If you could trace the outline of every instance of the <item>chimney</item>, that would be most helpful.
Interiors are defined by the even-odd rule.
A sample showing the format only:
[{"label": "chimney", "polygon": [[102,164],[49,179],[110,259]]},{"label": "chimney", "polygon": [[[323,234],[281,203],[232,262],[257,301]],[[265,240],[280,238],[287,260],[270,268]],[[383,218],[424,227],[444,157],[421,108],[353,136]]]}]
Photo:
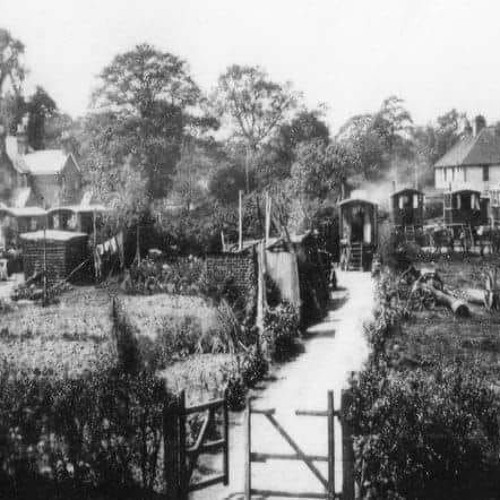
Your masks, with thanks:
[{"label": "chimney", "polygon": [[474,137],[478,135],[482,129],[486,127],[486,120],[484,116],[482,115],[477,115],[474,120]]},{"label": "chimney", "polygon": [[28,117],[26,115],[19,124],[17,130],[16,139],[17,137],[18,153],[20,155],[24,155],[28,153],[28,149],[29,147],[28,143],[27,126]]},{"label": "chimney", "polygon": [[396,186],[397,188],[396,180],[392,180],[392,191],[395,192],[396,192]]}]

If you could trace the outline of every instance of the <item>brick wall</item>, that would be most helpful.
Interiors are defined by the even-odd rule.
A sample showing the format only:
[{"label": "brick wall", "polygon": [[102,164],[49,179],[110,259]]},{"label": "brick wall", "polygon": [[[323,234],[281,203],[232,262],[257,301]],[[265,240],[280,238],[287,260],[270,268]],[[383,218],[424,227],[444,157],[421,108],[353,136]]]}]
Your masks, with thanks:
[{"label": "brick wall", "polygon": [[240,295],[245,296],[252,288],[257,286],[257,264],[256,255],[253,251],[246,253],[230,253],[208,256],[206,259],[206,268],[207,278],[214,283],[223,283],[228,278],[234,278],[234,287]]}]

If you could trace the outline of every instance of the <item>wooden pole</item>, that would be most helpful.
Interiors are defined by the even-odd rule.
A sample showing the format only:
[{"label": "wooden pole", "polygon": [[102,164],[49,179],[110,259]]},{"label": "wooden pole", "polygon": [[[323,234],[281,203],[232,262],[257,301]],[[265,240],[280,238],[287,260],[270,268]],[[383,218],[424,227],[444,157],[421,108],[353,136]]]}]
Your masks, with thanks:
[{"label": "wooden pole", "polygon": [[251,500],[251,438],[251,398],[248,396],[247,401],[245,417],[246,434],[247,438],[246,440],[245,461],[245,491],[244,500]]},{"label": "wooden pole", "polygon": [[328,414],[327,418],[328,432],[328,500],[335,500],[335,446],[334,423],[335,417],[333,391],[328,391]]},{"label": "wooden pole", "polygon": [[242,190],[239,190],[239,243],[238,247],[240,252],[242,251],[243,247],[243,237],[242,228],[243,224],[242,215]]},{"label": "wooden pole", "polygon": [[179,421],[180,399],[177,395],[171,403],[164,402],[163,415],[164,449],[164,469],[165,491],[167,500],[177,500],[179,497],[179,461],[178,457],[180,444],[179,441]]},{"label": "wooden pole", "polygon": [[230,465],[229,456],[229,420],[228,389],[226,388],[224,392],[223,414],[223,418],[224,424],[223,431],[224,447],[223,449],[224,457],[223,456],[224,464],[223,462],[224,479],[223,483],[226,487],[229,483],[229,469]]},{"label": "wooden pole", "polygon": [[343,466],[342,497],[343,500],[354,500],[357,496],[355,492],[354,463],[355,460],[352,437],[352,428],[349,424],[347,416],[352,400],[352,396],[351,392],[347,390],[343,390],[341,394],[341,407],[340,411],[341,415],[342,433],[342,462]]},{"label": "wooden pole", "polygon": [[186,436],[186,398],[185,391],[182,390],[179,397],[180,401],[179,420],[178,418],[179,426],[179,452],[178,456],[179,460],[179,479],[180,491],[179,500],[187,500],[189,492],[189,478],[187,474],[186,447],[187,449]]},{"label": "wooden pole", "polygon": [[271,211],[271,206],[272,200],[269,196],[269,194],[266,190],[266,200],[265,221],[265,237],[266,249],[267,247],[270,235],[270,231]]},{"label": "wooden pole", "polygon": [[[43,232],[43,274],[42,278],[43,288],[42,305],[44,308],[47,304],[47,270],[46,247],[46,231],[48,223],[48,216],[46,213],[45,218]],[[42,197],[43,203],[43,207],[45,211],[45,201]]]}]

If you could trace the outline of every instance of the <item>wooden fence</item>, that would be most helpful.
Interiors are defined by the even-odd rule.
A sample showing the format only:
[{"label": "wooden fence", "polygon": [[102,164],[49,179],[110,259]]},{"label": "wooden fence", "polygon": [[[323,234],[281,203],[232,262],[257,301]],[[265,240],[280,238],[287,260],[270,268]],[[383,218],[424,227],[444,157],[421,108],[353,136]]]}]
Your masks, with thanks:
[{"label": "wooden fence", "polygon": [[[229,452],[228,445],[229,429],[227,395],[225,393],[223,398],[186,408],[185,394],[183,390],[176,398],[173,404],[166,406],[164,412],[164,466],[167,500],[187,500],[189,492],[206,488],[219,483],[228,484],[229,480]],[[201,454],[215,452],[219,450],[223,453],[223,471],[195,483],[192,482],[192,477]],[[201,426],[193,445],[188,446],[186,431],[188,415],[199,414],[203,415]],[[215,422],[215,415],[217,411],[222,411],[222,438],[215,440],[208,440],[209,427]]]}]

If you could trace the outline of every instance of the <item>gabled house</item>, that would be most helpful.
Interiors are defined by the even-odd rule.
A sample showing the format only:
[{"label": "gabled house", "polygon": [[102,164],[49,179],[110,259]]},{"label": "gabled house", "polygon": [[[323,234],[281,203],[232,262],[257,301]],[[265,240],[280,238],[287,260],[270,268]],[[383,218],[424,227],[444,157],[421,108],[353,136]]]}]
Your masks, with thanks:
[{"label": "gabled house", "polygon": [[500,184],[500,132],[494,127],[487,127],[484,117],[478,116],[475,120],[474,133],[460,140],[434,165],[435,181],[435,187],[442,190],[453,191],[460,189],[471,189],[481,192],[483,196],[489,197],[489,191]]},{"label": "gabled house", "polygon": [[0,133],[0,202],[10,207],[38,206],[47,208],[79,202],[82,194],[82,176],[76,159],[72,153],[64,150],[49,150],[31,151],[28,146],[27,138],[24,128],[20,127],[16,137],[6,136]]}]

